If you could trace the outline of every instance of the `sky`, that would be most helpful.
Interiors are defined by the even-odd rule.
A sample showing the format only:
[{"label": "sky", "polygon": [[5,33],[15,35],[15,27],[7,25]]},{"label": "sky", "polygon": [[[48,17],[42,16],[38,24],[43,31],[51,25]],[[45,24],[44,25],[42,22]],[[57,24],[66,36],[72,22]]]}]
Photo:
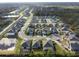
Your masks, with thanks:
[{"label": "sky", "polygon": [[15,2],[79,2],[79,0],[0,0],[0,3],[5,3],[8,2],[6,3]]}]

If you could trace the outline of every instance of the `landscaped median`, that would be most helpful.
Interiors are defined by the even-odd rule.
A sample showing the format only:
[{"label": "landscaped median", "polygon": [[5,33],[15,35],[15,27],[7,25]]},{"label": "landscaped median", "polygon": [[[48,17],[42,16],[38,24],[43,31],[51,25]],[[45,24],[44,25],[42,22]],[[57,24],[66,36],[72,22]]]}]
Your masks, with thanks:
[{"label": "landscaped median", "polygon": [[15,50],[15,55],[21,56],[20,55],[20,49],[23,42],[23,38],[22,40],[19,36],[18,39]]}]

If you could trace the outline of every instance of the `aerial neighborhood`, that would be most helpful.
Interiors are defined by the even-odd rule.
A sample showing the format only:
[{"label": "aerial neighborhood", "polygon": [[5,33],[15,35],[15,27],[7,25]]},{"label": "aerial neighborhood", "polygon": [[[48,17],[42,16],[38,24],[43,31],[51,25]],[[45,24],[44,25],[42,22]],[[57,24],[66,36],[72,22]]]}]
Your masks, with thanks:
[{"label": "aerial neighborhood", "polygon": [[[53,5],[52,2],[50,6],[50,4],[45,4],[45,5],[41,3],[37,4],[36,2],[37,5],[33,4],[34,5],[27,3],[29,4],[23,5],[23,4],[20,6],[16,5],[16,7],[11,6],[11,7],[6,8],[4,11],[0,12],[1,13],[3,14],[0,14],[0,56],[31,56],[29,57],[34,56],[39,57],[37,56],[43,57],[48,56],[46,57],[53,56],[76,56],[78,55],[79,57],[79,37],[77,33],[76,35],[76,33],[71,27],[74,23],[71,25],[68,23],[67,24],[68,18],[69,15],[71,18],[71,15],[70,13],[76,12],[74,13],[78,12],[73,10],[75,9],[66,9],[68,8],[61,6],[63,7],[57,6],[59,7],[55,6],[51,6]],[[71,20],[70,22],[73,20],[69,19]],[[72,10],[71,12],[69,11]],[[8,10],[9,9],[11,10]],[[72,16],[73,18],[73,15]]]}]

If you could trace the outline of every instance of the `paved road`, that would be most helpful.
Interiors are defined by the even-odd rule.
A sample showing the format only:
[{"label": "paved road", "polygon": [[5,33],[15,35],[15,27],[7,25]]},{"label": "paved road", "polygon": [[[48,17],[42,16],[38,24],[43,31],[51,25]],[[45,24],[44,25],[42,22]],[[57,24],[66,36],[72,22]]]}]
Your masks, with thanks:
[{"label": "paved road", "polygon": [[28,28],[29,24],[30,24],[33,17],[33,14],[31,13],[32,11],[31,9],[30,14],[30,16],[28,17],[26,22],[19,32],[18,31],[18,36],[23,39],[25,39],[27,37],[25,33],[26,28]]}]

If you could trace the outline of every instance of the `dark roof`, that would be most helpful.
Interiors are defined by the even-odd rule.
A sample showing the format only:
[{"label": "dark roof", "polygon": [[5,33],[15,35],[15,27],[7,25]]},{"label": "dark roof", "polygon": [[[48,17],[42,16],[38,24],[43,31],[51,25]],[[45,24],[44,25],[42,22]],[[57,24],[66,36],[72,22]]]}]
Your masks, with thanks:
[{"label": "dark roof", "polygon": [[33,46],[33,48],[37,48],[41,47],[40,44],[40,42],[36,42]]},{"label": "dark roof", "polygon": [[30,49],[30,41],[27,41],[23,43],[22,46],[22,48],[23,46],[25,50],[28,46]]},{"label": "dark roof", "polygon": [[77,43],[71,43],[72,50],[79,51],[79,44]]},{"label": "dark roof", "polygon": [[52,47],[53,43],[52,46],[49,41],[43,46],[46,47]]}]

